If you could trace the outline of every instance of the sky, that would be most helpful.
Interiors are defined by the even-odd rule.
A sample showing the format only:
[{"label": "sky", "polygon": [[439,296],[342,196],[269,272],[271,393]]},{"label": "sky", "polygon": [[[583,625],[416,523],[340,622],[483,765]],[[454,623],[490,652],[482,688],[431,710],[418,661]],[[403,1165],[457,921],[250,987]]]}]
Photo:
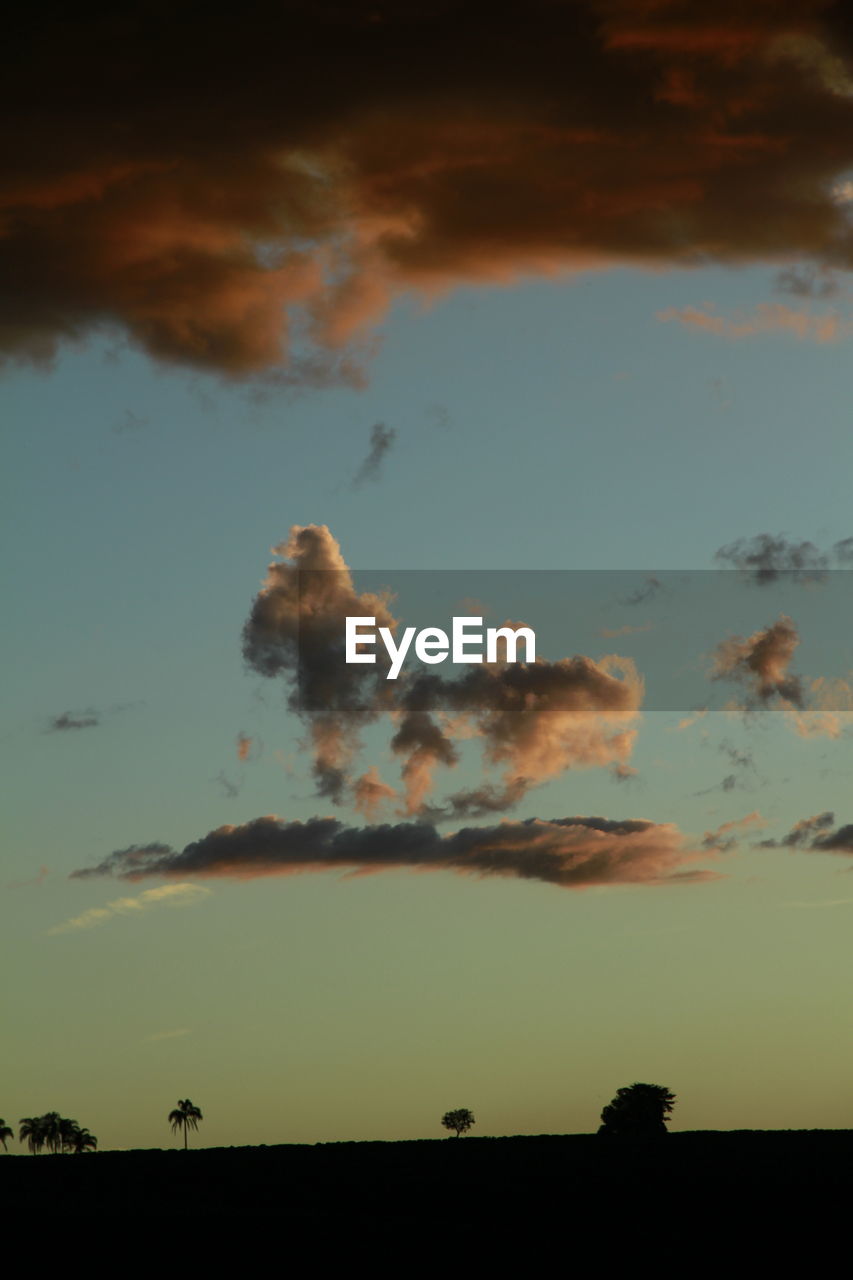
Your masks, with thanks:
[{"label": "sky", "polygon": [[[470,1107],[478,1134],[592,1132],[618,1087],[644,1080],[676,1093],[671,1129],[846,1128],[853,1124],[847,984],[853,860],[849,510],[853,228],[853,31],[838,4],[698,5],[668,0],[464,6],[247,4],[236,29],[193,6],[134,8],[72,22],[59,7],[18,23],[19,63],[4,89],[19,121],[0,165],[0,402],[4,427],[4,804],[3,1069],[0,1113],[9,1125],[53,1109],[91,1129],[103,1149],[172,1145],[167,1115],[183,1097],[202,1109],[197,1145],[441,1138],[445,1111]],[[343,619],[446,628],[455,614],[535,629],[536,663],[405,665],[400,678],[342,660]]]}]

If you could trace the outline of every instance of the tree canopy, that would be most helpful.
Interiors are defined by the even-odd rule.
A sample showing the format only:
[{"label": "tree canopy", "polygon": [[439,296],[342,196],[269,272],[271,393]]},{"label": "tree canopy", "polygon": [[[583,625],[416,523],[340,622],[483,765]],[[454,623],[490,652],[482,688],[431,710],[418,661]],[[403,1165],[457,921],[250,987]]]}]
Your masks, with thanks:
[{"label": "tree canopy", "polygon": [[667,1133],[666,1122],[673,1107],[676,1096],[666,1087],[644,1083],[635,1083],[630,1086],[620,1088],[611,1102],[602,1110],[599,1134],[642,1137],[653,1136]]},{"label": "tree canopy", "polygon": [[450,1130],[454,1130],[457,1137],[464,1133],[476,1122],[472,1112],[466,1108],[462,1108],[445,1113],[441,1122],[444,1127]]}]

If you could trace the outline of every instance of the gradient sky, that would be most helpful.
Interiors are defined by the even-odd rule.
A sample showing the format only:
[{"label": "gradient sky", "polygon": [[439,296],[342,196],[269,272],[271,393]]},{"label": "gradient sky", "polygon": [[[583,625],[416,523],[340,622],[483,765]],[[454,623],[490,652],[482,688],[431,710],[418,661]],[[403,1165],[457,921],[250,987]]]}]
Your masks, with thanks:
[{"label": "gradient sky", "polygon": [[[470,1106],[481,1134],[591,1131],[618,1086],[651,1080],[677,1093],[672,1128],[844,1128],[853,1125],[848,977],[853,841],[847,837],[853,667],[842,542],[853,535],[850,339],[851,45],[837,6],[802,3],[779,15],[722,7],[712,28],[691,4],[589,4],[515,13],[520,72],[501,98],[486,72],[504,57],[498,31],[465,95],[435,54],[454,6],[362,11],[380,49],[345,51],[353,31],[321,6],[332,71],[364,59],[328,102],[286,128],[246,107],[231,142],[252,141],[246,172],[206,135],[191,106],[190,13],[162,58],[175,138],[160,142],[145,103],[115,99],[125,132],[108,125],[114,70],[72,104],[51,146],[44,140],[62,85],[29,102],[3,197],[0,261],[14,264],[2,309],[5,561],[3,771],[6,787],[3,1115],[9,1123],[54,1109],[93,1130],[103,1149],[167,1145],[167,1113],[186,1096],[204,1111],[203,1145],[439,1137],[445,1110]],[[488,570],[542,619],[545,660],[622,653],[643,673],[684,664],[708,690],[708,648],[791,617],[801,642],[786,673],[803,677],[802,715],[774,689],[745,711],[749,683],[726,687],[740,706],[696,716],[700,695],[675,708],[642,704],[624,781],[607,766],[566,768],[529,790],[515,808],[439,828],[582,816],[676,825],[679,846],[715,879],[564,887],[534,879],[392,869],[277,874],[70,878],[128,846],[160,842],[178,851],[225,825],[331,816],[360,829],[365,816],[314,791],[306,722],[287,708],[287,685],[246,668],[240,637],[277,545],[303,525],[327,525],[355,578],[380,569],[403,603],[410,570],[469,570],[473,596]],[[554,601],[555,570],[709,571],[720,548],[764,534],[813,545],[835,570],[825,582],[755,584],[732,571],[732,612],[708,617],[709,647],[693,650],[687,608],[675,595],[592,612],[584,597]],[[582,24],[566,47],[570,67],[591,40],[605,86],[581,73],[575,97],[533,88],[550,21]],[[138,67],[120,29],[76,30],[71,63],[90,73],[114,41],[132,85]],[[399,785],[386,721],[368,728],[358,764]],[[499,779],[472,748],[435,794]],[[368,69],[387,41],[413,73],[368,89]],[[250,73],[241,44],[225,99],[236,101]],[[248,8],[247,37],[289,9]],[[268,191],[271,141],[292,186]],[[39,56],[51,67],[69,33],[57,25]],[[299,185],[325,166],[328,206]],[[297,23],[310,82],[310,18],[294,4]],[[287,343],[271,316],[305,305]],[[798,821],[831,812],[832,819],[782,843]],[[524,138],[542,136],[545,154],[528,158]],[[408,822],[392,800],[376,820]],[[271,95],[271,67],[262,56],[257,78]],[[274,265],[298,258],[283,288]],[[406,221],[406,249],[387,231]]]}]

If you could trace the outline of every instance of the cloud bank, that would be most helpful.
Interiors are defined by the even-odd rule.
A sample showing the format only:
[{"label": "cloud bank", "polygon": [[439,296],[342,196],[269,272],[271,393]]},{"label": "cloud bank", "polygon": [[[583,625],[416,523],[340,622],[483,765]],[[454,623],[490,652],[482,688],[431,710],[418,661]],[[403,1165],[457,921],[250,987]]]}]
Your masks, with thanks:
[{"label": "cloud bank", "polygon": [[355,375],[339,352],[381,320],[394,298],[408,290],[428,297],[458,285],[632,264],[647,267],[804,260],[846,269],[853,259],[847,174],[853,161],[850,25],[841,2],[794,0],[785,4],[681,1],[587,0],[494,5],[399,1],[340,4],[250,0],[236,14],[191,3],[171,8],[135,4],[69,15],[60,5],[18,10],[8,18],[5,38],[15,53],[2,79],[5,114],[16,121],[0,145],[0,350],[6,357],[48,361],[62,343],[116,327],[153,357],[242,378],[274,368],[313,383]]},{"label": "cloud bank", "polygon": [[112,876],[134,881],[153,876],[252,878],[283,874],[339,870],[363,873],[397,869],[449,871],[479,877],[502,877],[542,881],[569,889],[610,884],[657,885],[702,882],[717,878],[717,873],[693,865],[709,852],[693,850],[676,826],[632,819],[617,821],[596,817],[574,817],[502,822],[495,826],[467,828],[442,836],[432,824],[420,822],[353,828],[331,817],[289,822],[268,815],[241,825],[221,827],[178,851],[163,845],[134,846],[112,853],[98,865],[72,873],[77,878]]}]

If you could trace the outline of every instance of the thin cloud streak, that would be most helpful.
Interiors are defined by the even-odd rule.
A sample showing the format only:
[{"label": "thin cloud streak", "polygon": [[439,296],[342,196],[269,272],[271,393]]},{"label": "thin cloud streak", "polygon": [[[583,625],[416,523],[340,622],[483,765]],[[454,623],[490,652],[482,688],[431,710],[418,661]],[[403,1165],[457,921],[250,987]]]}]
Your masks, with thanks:
[{"label": "thin cloud streak", "polygon": [[182,907],[194,905],[210,895],[211,891],[203,886],[190,883],[179,883],[146,890],[136,897],[124,897],[108,903],[103,907],[94,907],[46,931],[49,936],[86,930],[98,926],[115,917],[137,915],[157,906]]}]

